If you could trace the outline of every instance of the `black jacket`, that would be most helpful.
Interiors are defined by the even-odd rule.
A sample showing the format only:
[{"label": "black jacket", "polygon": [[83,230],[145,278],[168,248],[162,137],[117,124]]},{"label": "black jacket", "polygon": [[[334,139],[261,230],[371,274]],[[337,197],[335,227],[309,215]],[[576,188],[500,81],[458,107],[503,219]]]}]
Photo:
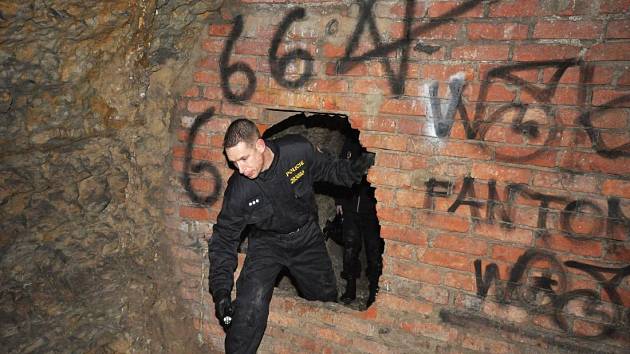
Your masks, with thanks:
[{"label": "black jacket", "polygon": [[[336,191],[335,204],[343,207],[343,212],[364,213],[376,214],[376,200],[374,194],[374,189],[366,179],[364,175],[361,182],[355,184],[350,188],[338,188]],[[355,161],[359,159],[365,152],[359,143],[358,136],[348,135],[345,140],[340,154],[340,158]]]},{"label": "black jacket", "polygon": [[233,283],[233,274],[237,265],[237,249],[240,239],[240,234],[247,225],[253,225],[251,237],[255,237],[259,234],[289,233],[304,225],[310,220],[316,220],[317,210],[312,184],[316,181],[326,181],[337,185],[350,186],[361,179],[362,173],[353,171],[350,161],[334,158],[315,149],[306,138],[298,135],[288,135],[277,139],[266,141],[267,146],[274,152],[274,158],[269,169],[261,173],[256,179],[252,180],[237,173],[232,173],[225,191],[222,209],[213,228],[213,234],[209,243],[210,271],[210,287],[213,294],[221,290],[231,291]]}]

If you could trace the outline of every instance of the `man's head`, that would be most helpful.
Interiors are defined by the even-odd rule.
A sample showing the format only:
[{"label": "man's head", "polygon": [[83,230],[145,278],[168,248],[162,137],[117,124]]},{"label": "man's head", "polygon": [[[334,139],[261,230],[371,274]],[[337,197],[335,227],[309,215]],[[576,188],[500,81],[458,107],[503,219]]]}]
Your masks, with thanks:
[{"label": "man's head", "polygon": [[264,155],[266,147],[265,142],[260,137],[260,133],[256,125],[252,121],[245,119],[238,119],[231,123],[226,132],[223,145],[226,154],[229,161],[237,168],[239,173],[251,179],[255,179],[263,169],[265,164],[265,160]]}]

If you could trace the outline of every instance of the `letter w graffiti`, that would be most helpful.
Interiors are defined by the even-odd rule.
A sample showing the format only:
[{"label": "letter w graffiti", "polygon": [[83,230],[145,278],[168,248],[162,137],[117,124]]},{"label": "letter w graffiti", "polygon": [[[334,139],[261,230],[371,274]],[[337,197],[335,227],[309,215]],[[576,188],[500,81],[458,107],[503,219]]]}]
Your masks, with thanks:
[{"label": "letter w graffiti", "polygon": [[491,286],[493,281],[498,281],[500,277],[499,272],[498,266],[496,264],[492,263],[486,266],[485,276],[483,276],[482,271],[482,265],[481,260],[477,259],[474,262],[476,277],[477,295],[483,298],[485,298]]},{"label": "letter w graffiti", "polygon": [[[429,128],[429,135],[442,138],[449,135],[454,122],[454,116],[461,100],[461,95],[465,80],[465,73],[457,73],[449,78],[449,88],[450,96],[448,100],[442,100],[438,97],[439,83],[436,81],[429,82],[425,87],[425,92],[427,96],[426,101],[426,106],[430,108],[427,112],[427,117],[433,124]],[[443,113],[443,107],[446,107],[446,113]]]}]

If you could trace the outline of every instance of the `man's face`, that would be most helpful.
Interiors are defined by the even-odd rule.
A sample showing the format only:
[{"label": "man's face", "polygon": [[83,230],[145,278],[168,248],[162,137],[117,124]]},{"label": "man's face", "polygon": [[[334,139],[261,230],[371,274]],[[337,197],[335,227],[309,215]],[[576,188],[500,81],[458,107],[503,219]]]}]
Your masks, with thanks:
[{"label": "man's face", "polygon": [[261,139],[259,139],[254,143],[241,142],[234,146],[226,149],[225,150],[228,160],[238,169],[239,173],[250,179],[255,179],[261,173],[264,163],[263,154],[265,150],[265,142]]}]

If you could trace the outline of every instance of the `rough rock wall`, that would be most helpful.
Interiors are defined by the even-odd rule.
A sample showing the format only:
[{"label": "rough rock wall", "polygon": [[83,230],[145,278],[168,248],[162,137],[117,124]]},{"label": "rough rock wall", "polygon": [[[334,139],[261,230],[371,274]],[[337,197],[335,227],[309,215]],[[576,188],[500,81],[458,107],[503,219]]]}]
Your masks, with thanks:
[{"label": "rough rock wall", "polygon": [[198,35],[222,5],[222,0],[188,1],[184,0],[98,1],[0,1],[0,231],[0,347],[10,352],[195,352],[198,345],[174,289],[173,272],[161,222],[166,159],[170,145],[168,133],[174,101],[191,76],[185,72],[196,58],[195,49]]}]

